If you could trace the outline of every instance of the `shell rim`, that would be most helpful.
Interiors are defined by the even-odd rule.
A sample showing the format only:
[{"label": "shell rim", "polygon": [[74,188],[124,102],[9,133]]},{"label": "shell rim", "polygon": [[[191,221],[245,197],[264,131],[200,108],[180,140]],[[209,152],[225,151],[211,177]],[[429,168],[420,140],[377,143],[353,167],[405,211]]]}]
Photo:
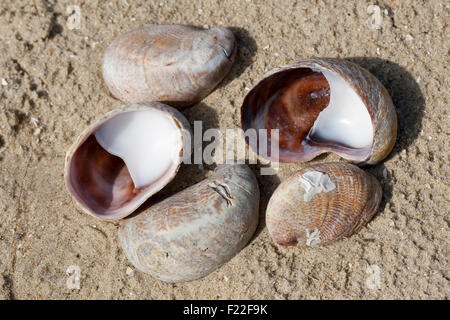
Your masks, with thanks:
[{"label": "shell rim", "polygon": [[130,212],[124,212],[119,214],[105,215],[97,214],[78,199],[71,185],[71,163],[72,157],[78,149],[95,130],[99,126],[120,113],[127,112],[155,109],[168,113],[174,120],[180,130],[186,130],[190,131],[190,126],[185,117],[179,111],[172,107],[159,102],[142,102],[123,105],[104,114],[85,129],[79,134],[75,141],[68,150],[65,157],[64,172],[64,179],[66,187],[73,201],[76,205],[78,209],[87,214],[98,219],[108,221],[115,221],[127,217],[140,207],[143,203],[167,185],[176,175],[181,165],[183,158],[183,153],[185,146],[184,136],[182,133],[182,143],[180,152],[176,158],[173,171],[166,180],[163,180],[157,188],[151,190],[143,197],[132,206]]}]

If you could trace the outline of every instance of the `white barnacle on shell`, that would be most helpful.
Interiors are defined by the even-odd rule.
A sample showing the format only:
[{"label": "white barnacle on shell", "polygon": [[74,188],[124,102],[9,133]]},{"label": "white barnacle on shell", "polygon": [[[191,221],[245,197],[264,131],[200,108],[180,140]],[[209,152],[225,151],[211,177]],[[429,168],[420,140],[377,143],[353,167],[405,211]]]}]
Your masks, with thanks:
[{"label": "white barnacle on shell", "polygon": [[306,245],[310,247],[317,247],[320,243],[321,242],[320,235],[320,229],[319,231],[316,227],[311,234],[310,229],[306,229]]},{"label": "white barnacle on shell", "polygon": [[323,192],[329,192],[335,189],[337,187],[327,174],[319,171],[308,171],[299,177],[301,185],[305,192],[304,195],[304,202],[308,202],[312,199],[314,195]]}]

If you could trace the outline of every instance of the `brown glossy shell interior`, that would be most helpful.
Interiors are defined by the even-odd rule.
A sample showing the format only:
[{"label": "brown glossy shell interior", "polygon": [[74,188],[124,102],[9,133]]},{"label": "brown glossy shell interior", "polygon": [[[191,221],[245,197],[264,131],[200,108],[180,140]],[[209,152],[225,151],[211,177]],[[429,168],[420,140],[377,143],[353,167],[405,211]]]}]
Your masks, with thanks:
[{"label": "brown glossy shell interior", "polygon": [[90,210],[99,215],[113,215],[119,210],[123,210],[128,206],[132,205],[131,201],[135,201],[140,197],[144,197],[146,192],[146,188],[135,188],[130,174],[123,160],[119,157],[112,155],[100,146],[93,133],[80,145],[73,155],[71,160],[70,185],[74,194],[80,202]]},{"label": "brown glossy shell interior", "polygon": [[[380,184],[374,177],[354,165],[347,163],[321,163],[300,170],[281,183],[272,196],[269,202],[266,214],[266,223],[271,236],[279,245],[296,245],[302,247],[311,245],[307,238],[315,233],[319,245],[326,245],[352,235],[368,222],[377,211],[381,200],[382,193]],[[318,171],[327,174],[336,187],[333,191],[321,192],[314,195],[310,201],[304,201],[304,190],[301,185],[300,180],[301,176],[308,171]]]},{"label": "brown glossy shell interior", "polygon": [[[245,98],[242,109],[242,126],[244,131],[250,128],[261,129],[268,129],[268,147],[271,139],[270,129],[279,129],[279,145],[280,161],[285,162],[296,161],[305,151],[304,142],[320,112],[328,106],[330,99],[330,87],[324,75],[309,68],[296,68],[276,73],[261,81]],[[309,141],[309,144],[314,144],[314,141]],[[271,156],[269,148],[268,156]]]},{"label": "brown glossy shell interior", "polygon": [[260,197],[258,183],[254,174],[248,166],[243,164],[225,165],[218,166],[212,176],[152,206],[134,217],[124,220],[119,231],[119,238],[123,251],[131,262],[138,270],[148,273],[161,280],[169,282],[178,282],[194,280],[207,275],[230,259],[245,246],[252,236],[258,224],[259,201]]}]

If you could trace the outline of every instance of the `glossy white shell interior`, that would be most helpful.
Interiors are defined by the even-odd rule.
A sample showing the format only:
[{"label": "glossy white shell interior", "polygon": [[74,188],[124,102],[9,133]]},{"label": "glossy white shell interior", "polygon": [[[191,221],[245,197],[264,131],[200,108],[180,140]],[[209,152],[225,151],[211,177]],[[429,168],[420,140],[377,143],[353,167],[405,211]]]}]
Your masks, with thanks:
[{"label": "glossy white shell interior", "polygon": [[167,113],[156,109],[128,112],[120,114],[102,124],[95,134],[98,143],[108,152],[121,158],[125,163],[130,173],[132,179],[136,188],[140,188],[150,184],[157,180],[166,172],[179,156],[183,144],[181,131],[173,117]]}]

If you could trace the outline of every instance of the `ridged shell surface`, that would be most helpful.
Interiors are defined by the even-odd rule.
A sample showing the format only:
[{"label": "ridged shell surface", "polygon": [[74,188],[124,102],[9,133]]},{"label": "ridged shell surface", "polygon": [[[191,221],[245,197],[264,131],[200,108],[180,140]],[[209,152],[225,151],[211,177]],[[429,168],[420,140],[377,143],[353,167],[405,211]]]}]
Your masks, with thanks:
[{"label": "ridged shell surface", "polygon": [[257,181],[252,171],[245,165],[220,165],[211,177],[168,198],[133,217],[123,221],[119,231],[119,239],[123,250],[128,259],[137,269],[165,282],[180,282],[193,280],[206,276],[229,260],[246,245],[254,233],[258,223],[259,191]]},{"label": "ridged shell surface", "polygon": [[270,235],[275,242],[281,245],[293,245],[301,247],[313,247],[327,245],[346,237],[350,236],[356,232],[370,220],[377,211],[381,200],[382,193],[380,184],[374,177],[352,164],[338,162],[340,163],[323,163],[310,166],[295,173],[281,183],[272,196],[269,202],[266,213],[266,223]]},{"label": "ridged shell surface", "polygon": [[179,107],[191,105],[199,101],[209,94],[225,76],[231,68],[237,48],[234,36],[230,30],[220,27],[214,27],[210,29],[203,29],[191,26],[175,25],[150,25],[132,30],[116,38],[108,48],[104,56],[103,71],[104,79],[113,96],[127,103],[150,101],[157,101]]}]

